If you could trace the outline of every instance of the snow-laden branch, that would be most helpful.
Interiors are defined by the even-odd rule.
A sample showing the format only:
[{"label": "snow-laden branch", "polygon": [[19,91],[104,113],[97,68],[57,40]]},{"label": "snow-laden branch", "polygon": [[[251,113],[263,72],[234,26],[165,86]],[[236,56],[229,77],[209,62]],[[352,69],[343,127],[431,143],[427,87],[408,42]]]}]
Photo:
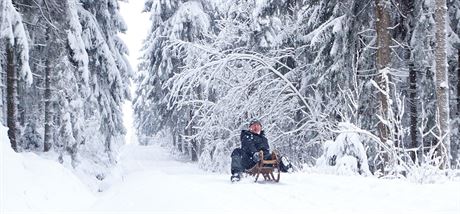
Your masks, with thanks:
[{"label": "snow-laden branch", "polygon": [[33,77],[29,65],[29,46],[27,37],[21,16],[16,10],[11,0],[2,0],[0,3],[0,40],[6,39],[7,42],[13,46],[15,50],[19,53],[20,66],[20,70],[19,75],[25,80],[28,85],[31,85],[33,81]]},{"label": "snow-laden branch", "polygon": [[[197,48],[208,53],[212,55],[216,58],[221,58],[218,60],[212,61],[206,64],[192,69],[196,71],[203,70],[216,66],[219,68],[215,71],[217,72],[223,69],[227,65],[232,62],[242,60],[246,60],[250,62],[255,62],[262,66],[258,69],[261,70],[267,69],[285,82],[289,87],[298,97],[308,111],[311,112],[311,107],[302,95],[292,83],[282,74],[276,69],[271,65],[275,63],[281,65],[285,68],[292,70],[287,66],[278,60],[269,59],[259,54],[255,53],[251,54],[243,53],[229,53],[227,54],[218,52],[218,51],[204,46],[193,43],[181,41],[175,41],[179,46],[185,45]],[[188,75],[196,77],[196,73]],[[190,90],[190,87],[186,88]]]}]

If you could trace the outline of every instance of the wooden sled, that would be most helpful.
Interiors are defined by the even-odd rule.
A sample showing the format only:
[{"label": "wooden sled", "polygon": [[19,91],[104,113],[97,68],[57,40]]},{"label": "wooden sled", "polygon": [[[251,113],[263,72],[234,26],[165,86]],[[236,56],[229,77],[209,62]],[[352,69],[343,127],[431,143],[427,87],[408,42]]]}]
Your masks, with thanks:
[{"label": "wooden sled", "polygon": [[[272,152],[271,160],[264,160],[264,158],[263,151],[259,151],[259,159],[260,161],[252,168],[248,170],[247,171],[248,175],[255,176],[255,181],[253,182],[257,182],[259,175],[263,176],[265,181],[270,181],[279,182],[280,178],[279,159],[278,154],[277,156],[275,152]],[[276,174],[276,178],[274,174],[274,172]]]}]

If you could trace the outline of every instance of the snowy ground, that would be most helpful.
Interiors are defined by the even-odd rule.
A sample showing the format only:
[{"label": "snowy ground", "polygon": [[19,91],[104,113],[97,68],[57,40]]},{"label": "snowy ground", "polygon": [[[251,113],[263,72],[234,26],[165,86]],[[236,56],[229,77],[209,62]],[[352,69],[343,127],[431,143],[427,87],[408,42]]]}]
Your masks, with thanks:
[{"label": "snowy ground", "polygon": [[273,213],[281,211],[289,211],[284,213],[454,213],[460,213],[460,182],[452,182],[424,185],[411,183],[401,180],[387,180],[350,176],[340,176],[304,173],[282,174],[281,183],[254,183],[252,178],[246,178],[239,183],[231,184],[228,174],[214,174],[202,171],[194,164],[175,161],[169,156],[169,152],[159,146],[140,146],[131,144],[124,147],[120,157],[119,164],[112,176],[106,179],[105,191],[101,193],[92,192],[84,185],[67,169],[56,163],[31,154],[17,154],[12,152],[2,138],[2,178],[0,210],[6,213],[31,212],[37,213],[61,213],[69,211],[80,213],[222,213],[236,212],[241,213]]},{"label": "snowy ground", "polygon": [[282,174],[281,182],[276,184],[268,183],[256,183],[249,177],[239,183],[233,184],[229,181],[229,175],[207,173],[200,170],[195,165],[174,161],[168,156],[168,152],[157,146],[141,147],[129,144],[124,150],[121,158],[122,178],[107,191],[101,194],[98,200],[89,210],[121,212],[130,212],[135,211],[168,213],[213,212],[217,211],[227,213],[236,211],[241,213],[249,211],[257,212],[261,210],[274,212],[283,211],[306,213],[403,213],[460,213],[460,190],[460,183],[448,183],[442,184],[420,185],[398,180],[382,180],[371,178],[338,176],[302,173]]}]

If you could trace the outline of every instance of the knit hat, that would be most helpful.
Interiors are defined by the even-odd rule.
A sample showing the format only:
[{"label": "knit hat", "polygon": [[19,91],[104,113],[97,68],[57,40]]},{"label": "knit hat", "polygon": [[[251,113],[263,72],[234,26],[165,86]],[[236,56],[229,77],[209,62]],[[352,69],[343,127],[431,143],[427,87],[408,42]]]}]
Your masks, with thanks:
[{"label": "knit hat", "polygon": [[250,121],[249,126],[252,126],[253,124],[257,124],[261,125],[261,122],[259,120],[255,119],[254,119]]}]

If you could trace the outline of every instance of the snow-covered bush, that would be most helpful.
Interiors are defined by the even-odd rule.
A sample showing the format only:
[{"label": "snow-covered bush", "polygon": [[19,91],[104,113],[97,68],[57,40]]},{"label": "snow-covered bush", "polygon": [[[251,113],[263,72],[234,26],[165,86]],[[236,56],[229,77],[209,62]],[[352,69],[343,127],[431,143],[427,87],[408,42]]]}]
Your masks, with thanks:
[{"label": "snow-covered bush", "polygon": [[230,155],[229,157],[228,153],[231,152],[229,148],[227,148],[227,142],[224,140],[217,140],[211,145],[215,145],[213,147],[209,146],[204,147],[204,151],[202,153],[198,162],[200,168],[205,169],[211,169],[211,171],[222,172],[228,172],[230,168],[231,160]]},{"label": "snow-covered bush", "polygon": [[349,124],[347,123],[339,123],[339,129],[343,132],[338,135],[334,141],[329,140],[324,143],[324,152],[322,156],[317,160],[317,167],[327,172],[340,174],[345,175],[359,174],[364,175],[371,175],[369,168],[366,154],[363,146],[361,137],[358,133],[352,132],[345,132]]},{"label": "snow-covered bush", "polygon": [[416,183],[425,184],[442,183],[448,181],[460,181],[460,170],[454,167],[450,169],[440,169],[442,162],[440,156],[435,156],[432,158],[426,155],[424,155],[423,159],[426,160],[420,163],[422,164],[411,165],[410,169],[407,172],[406,178],[410,181]]},{"label": "snow-covered bush", "polygon": [[424,165],[412,168],[409,172],[407,176],[407,179],[412,182],[417,183],[435,183],[436,181],[440,182],[438,181],[446,180],[446,177],[447,178],[439,168],[429,164],[424,164]]}]

